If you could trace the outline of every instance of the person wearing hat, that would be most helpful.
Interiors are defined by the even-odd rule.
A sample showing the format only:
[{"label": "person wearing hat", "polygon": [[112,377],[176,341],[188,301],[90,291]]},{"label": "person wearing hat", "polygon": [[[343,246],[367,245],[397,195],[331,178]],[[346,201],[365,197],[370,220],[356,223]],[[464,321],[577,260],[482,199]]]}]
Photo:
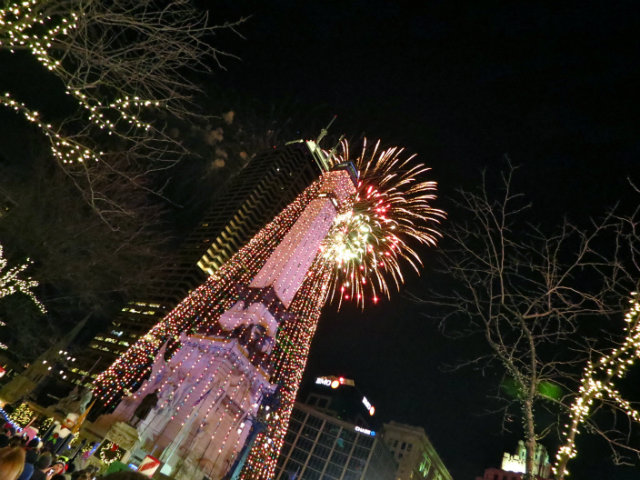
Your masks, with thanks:
[{"label": "person wearing hat", "polygon": [[63,459],[59,458],[55,460],[51,466],[51,472],[50,476],[54,476],[59,474],[64,475],[64,474],[66,470],[66,463]]}]

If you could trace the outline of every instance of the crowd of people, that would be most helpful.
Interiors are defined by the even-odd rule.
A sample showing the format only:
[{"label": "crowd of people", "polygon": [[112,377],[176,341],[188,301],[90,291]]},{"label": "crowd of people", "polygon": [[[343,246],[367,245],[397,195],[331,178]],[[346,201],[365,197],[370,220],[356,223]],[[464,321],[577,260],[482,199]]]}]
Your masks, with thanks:
[{"label": "crowd of people", "polygon": [[[12,427],[6,425],[0,433],[0,480],[96,480],[97,469],[92,466],[78,470],[76,463],[64,457],[54,455],[36,438],[30,440],[22,435],[16,433]],[[148,479],[144,476],[133,472],[127,472],[123,474],[114,474],[103,477],[105,480]]]}]

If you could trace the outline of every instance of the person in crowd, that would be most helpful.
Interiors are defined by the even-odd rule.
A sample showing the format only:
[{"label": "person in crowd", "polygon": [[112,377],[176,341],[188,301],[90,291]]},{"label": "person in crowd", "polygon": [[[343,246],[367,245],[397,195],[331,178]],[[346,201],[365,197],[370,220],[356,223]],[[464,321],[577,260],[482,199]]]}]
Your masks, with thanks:
[{"label": "person in crowd", "polygon": [[58,459],[52,463],[51,468],[51,469],[53,476],[60,474],[60,475],[64,475],[64,474],[66,470],[66,464],[64,460]]},{"label": "person in crowd", "polygon": [[32,476],[35,469],[35,465],[37,461],[39,455],[38,450],[39,452],[40,442],[36,439],[31,439],[25,447],[25,454],[26,452],[24,469],[18,480],[30,480]]},{"label": "person in crowd", "polygon": [[32,477],[35,468],[34,464],[25,461],[24,468],[21,474],[18,478],[18,480],[30,480]]},{"label": "person in crowd", "polygon": [[25,440],[23,437],[16,435],[12,436],[9,441],[9,446],[12,447],[23,447],[25,444]]},{"label": "person in crowd", "polygon": [[17,447],[7,447],[0,449],[0,478],[3,480],[17,480],[23,470],[25,462],[25,452],[23,448]]},{"label": "person in crowd", "polygon": [[72,473],[71,478],[71,480],[92,480],[93,476],[93,472],[88,470],[82,470]]},{"label": "person in crowd", "polygon": [[48,475],[51,471],[51,465],[53,460],[52,456],[49,452],[45,452],[39,456],[34,466],[34,470],[30,480],[48,480]]},{"label": "person in crowd", "polygon": [[31,440],[26,444],[26,462],[35,465],[38,458],[41,444],[39,440],[35,438]]}]

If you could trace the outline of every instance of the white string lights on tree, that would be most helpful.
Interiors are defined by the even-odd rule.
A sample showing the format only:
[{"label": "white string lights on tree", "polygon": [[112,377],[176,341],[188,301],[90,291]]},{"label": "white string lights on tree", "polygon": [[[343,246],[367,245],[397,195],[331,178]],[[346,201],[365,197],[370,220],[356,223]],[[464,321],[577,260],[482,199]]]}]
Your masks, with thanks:
[{"label": "white string lights on tree", "polygon": [[636,292],[631,292],[631,307],[625,316],[625,338],[621,345],[602,357],[596,362],[589,361],[583,372],[578,396],[574,400],[570,409],[570,422],[565,425],[565,429],[562,433],[563,443],[558,450],[553,468],[553,472],[558,480],[562,480],[569,473],[566,467],[569,461],[577,456],[578,452],[575,441],[581,427],[593,410],[594,403],[600,400],[609,401],[622,411],[631,421],[640,422],[640,412],[632,407],[629,401],[625,400],[615,386],[616,381],[625,377],[629,369],[640,356],[640,295]]},{"label": "white string lights on tree", "polygon": [[[31,0],[15,3],[0,11],[0,47],[13,52],[18,49],[28,49],[44,68],[72,81],[66,83],[65,92],[75,98],[79,105],[89,113],[89,120],[100,128],[108,130],[110,134],[115,132],[119,122],[123,120],[130,126],[148,131],[152,125],[139,119],[139,113],[143,108],[158,107],[165,103],[158,100],[146,100],[137,96],[117,98],[106,104],[73,80],[75,76],[73,72],[67,71],[62,63],[53,52],[56,48],[60,51],[60,47],[78,27],[83,14],[82,12],[69,11],[66,15],[53,18],[37,8],[38,4],[37,0]],[[37,123],[47,136],[51,136],[43,124]],[[53,25],[50,29],[42,32],[42,26]],[[115,112],[116,120],[110,119]]]},{"label": "white string lights on tree", "polygon": [[46,123],[41,120],[39,112],[29,109],[26,105],[11,98],[10,93],[7,92],[0,96],[0,104],[12,109],[16,112],[22,114],[26,120],[36,125],[45,135],[49,139],[51,151],[55,158],[64,164],[77,163],[83,163],[89,161],[98,161],[102,152],[96,152],[70,138],[62,136],[54,129],[52,125]]},{"label": "white string lights on tree", "polygon": [[23,273],[32,263],[28,258],[26,263],[16,266],[7,269],[8,265],[8,261],[4,258],[2,245],[0,245],[0,299],[18,292],[26,295],[32,300],[42,313],[46,313],[46,308],[37,298],[32,289],[38,286],[38,282],[29,277],[21,278]]}]

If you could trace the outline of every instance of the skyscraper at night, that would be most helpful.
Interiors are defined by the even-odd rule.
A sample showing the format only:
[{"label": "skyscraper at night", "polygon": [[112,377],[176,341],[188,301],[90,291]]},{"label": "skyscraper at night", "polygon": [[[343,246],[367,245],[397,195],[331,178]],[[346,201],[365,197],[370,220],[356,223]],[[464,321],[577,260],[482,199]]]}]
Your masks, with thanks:
[{"label": "skyscraper at night", "polygon": [[128,301],[106,330],[96,335],[86,350],[78,355],[78,364],[69,374],[76,384],[84,378],[85,385],[90,386],[93,377],[106,368],[131,345],[176,306],[189,292],[200,284],[217,269],[320,175],[321,171],[327,167],[325,158],[314,141],[297,141],[259,153],[217,193],[208,211],[190,235],[184,240],[176,263],[167,268],[163,275],[151,279],[146,289]]}]

